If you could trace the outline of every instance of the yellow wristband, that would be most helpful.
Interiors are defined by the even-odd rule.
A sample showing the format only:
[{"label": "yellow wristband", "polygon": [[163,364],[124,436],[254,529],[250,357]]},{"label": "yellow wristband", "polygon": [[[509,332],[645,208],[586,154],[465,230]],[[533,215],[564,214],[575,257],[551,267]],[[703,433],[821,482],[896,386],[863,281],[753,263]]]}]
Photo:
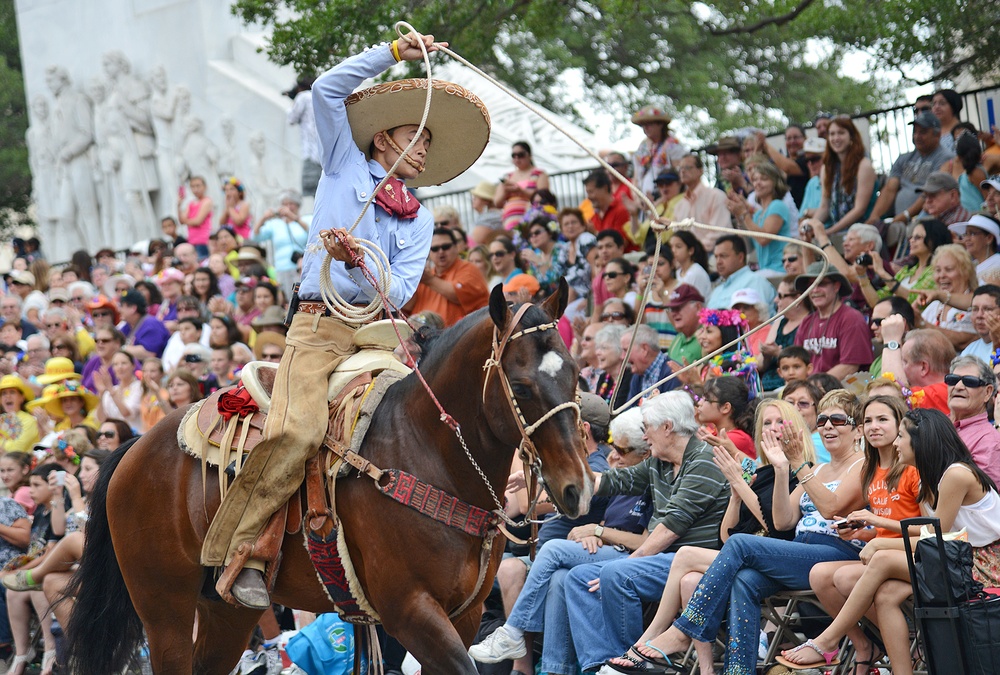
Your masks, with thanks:
[{"label": "yellow wristband", "polygon": [[391,44],[391,48],[392,54],[396,62],[400,62],[402,60],[399,53],[398,44],[398,40],[394,40]]}]

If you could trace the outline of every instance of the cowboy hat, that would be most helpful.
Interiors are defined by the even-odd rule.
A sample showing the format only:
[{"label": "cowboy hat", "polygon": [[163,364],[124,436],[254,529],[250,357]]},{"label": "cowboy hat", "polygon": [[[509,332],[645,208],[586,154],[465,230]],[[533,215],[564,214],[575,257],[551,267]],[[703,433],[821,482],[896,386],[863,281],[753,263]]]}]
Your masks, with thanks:
[{"label": "cowboy hat", "polygon": [[631,122],[636,125],[639,125],[651,122],[662,122],[667,125],[673,120],[667,113],[657,106],[648,105],[642,107],[632,115]]},{"label": "cowboy hat", "polygon": [[261,328],[271,326],[285,326],[285,311],[279,306],[275,305],[271,305],[264,310],[260,315],[251,321],[251,327],[259,332]]},{"label": "cowboy hat", "polygon": [[61,419],[65,416],[61,403],[62,399],[73,397],[79,397],[83,399],[85,412],[88,413],[96,407],[99,401],[96,395],[78,382],[71,381],[50,385],[45,388],[41,397],[28,404],[29,411],[41,407],[54,419]]},{"label": "cowboy hat", "polygon": [[[803,292],[808,288],[817,277],[821,276],[823,266],[823,261],[817,261],[810,264],[807,268],[805,273],[797,276],[794,285],[797,292]],[[848,279],[833,266],[829,265],[826,272],[822,276],[833,279],[839,282],[838,296],[842,298],[851,295],[852,291],[852,286]]]},{"label": "cowboy hat", "polygon": [[238,252],[235,258],[235,262],[246,261],[255,262],[266,266],[266,263],[257,247],[255,246],[244,245],[238,249]]},{"label": "cowboy hat", "polygon": [[27,402],[32,400],[35,396],[34,392],[26,382],[19,376],[15,374],[9,374],[0,378],[0,391],[8,389],[15,389],[19,391]]},{"label": "cowboy hat", "polygon": [[45,369],[44,374],[37,377],[37,382],[42,385],[48,385],[68,380],[77,380],[81,379],[81,375],[75,372],[75,367],[73,361],[64,357],[51,357],[45,363]]},{"label": "cowboy hat", "polygon": [[[414,188],[442,184],[461,174],[477,160],[485,149],[490,137],[490,117],[485,104],[474,94],[457,84],[435,79],[426,126],[433,138],[427,153],[425,171],[415,178],[407,181],[408,187]],[[370,148],[375,134],[401,126],[419,124],[427,96],[427,79],[402,80],[378,84],[350,95],[345,102],[353,137],[360,150],[370,159]]]},{"label": "cowboy hat", "polygon": [[253,350],[256,360],[263,360],[263,348],[267,345],[278,345],[283,351],[286,345],[286,338],[279,333],[273,332],[264,332],[256,334]]}]

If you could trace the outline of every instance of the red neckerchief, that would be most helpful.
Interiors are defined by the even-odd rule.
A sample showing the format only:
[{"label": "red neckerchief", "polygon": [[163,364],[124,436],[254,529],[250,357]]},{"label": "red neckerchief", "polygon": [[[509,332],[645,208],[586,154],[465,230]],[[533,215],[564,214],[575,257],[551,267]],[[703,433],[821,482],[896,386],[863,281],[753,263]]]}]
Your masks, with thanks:
[{"label": "red neckerchief", "polygon": [[395,178],[389,178],[381,190],[376,194],[375,202],[393,216],[403,219],[415,219],[420,206],[419,201],[411,194],[400,180]]}]

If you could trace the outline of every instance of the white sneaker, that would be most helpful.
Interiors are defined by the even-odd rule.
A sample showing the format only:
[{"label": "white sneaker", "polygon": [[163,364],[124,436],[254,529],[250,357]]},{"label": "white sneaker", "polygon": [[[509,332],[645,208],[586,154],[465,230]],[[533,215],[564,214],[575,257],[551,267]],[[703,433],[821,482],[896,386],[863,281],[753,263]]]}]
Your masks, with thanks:
[{"label": "white sneaker", "polygon": [[280,654],[279,648],[277,644],[264,648],[263,652],[267,669],[266,671],[267,675],[280,675],[284,667]]},{"label": "white sneaker", "polygon": [[489,664],[520,658],[526,655],[526,646],[523,637],[515,639],[507,631],[504,627],[500,626],[490,635],[481,642],[469,648],[469,655],[477,662]]}]

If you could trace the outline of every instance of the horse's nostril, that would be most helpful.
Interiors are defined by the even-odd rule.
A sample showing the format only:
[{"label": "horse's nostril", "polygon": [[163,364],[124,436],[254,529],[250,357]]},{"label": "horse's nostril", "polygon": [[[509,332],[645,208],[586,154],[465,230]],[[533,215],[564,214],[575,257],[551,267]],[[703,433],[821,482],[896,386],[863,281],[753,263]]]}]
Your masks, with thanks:
[{"label": "horse's nostril", "polygon": [[571,484],[564,489],[563,498],[564,506],[568,514],[573,514],[574,518],[579,511],[580,493],[577,487]]}]

